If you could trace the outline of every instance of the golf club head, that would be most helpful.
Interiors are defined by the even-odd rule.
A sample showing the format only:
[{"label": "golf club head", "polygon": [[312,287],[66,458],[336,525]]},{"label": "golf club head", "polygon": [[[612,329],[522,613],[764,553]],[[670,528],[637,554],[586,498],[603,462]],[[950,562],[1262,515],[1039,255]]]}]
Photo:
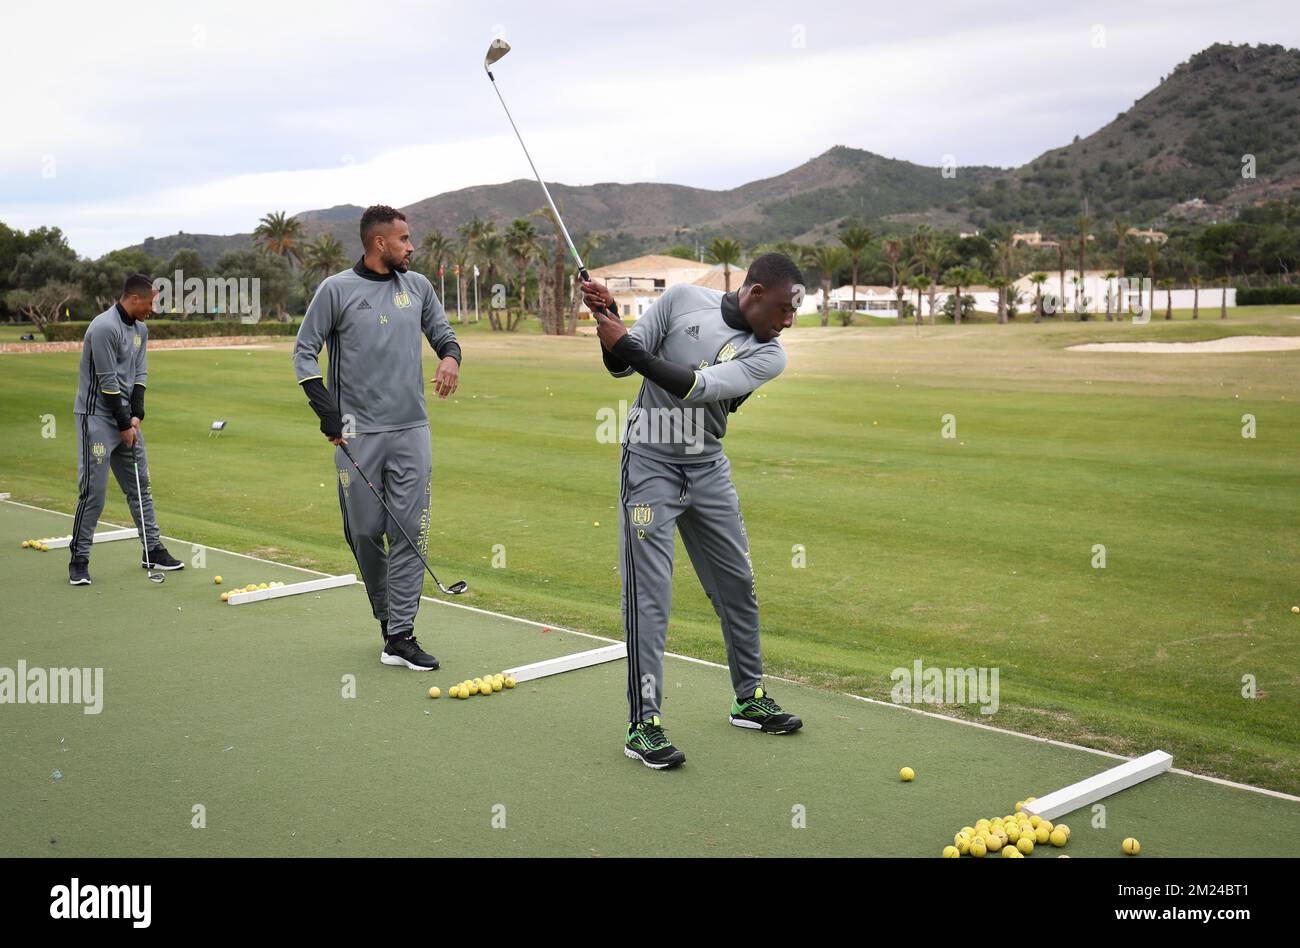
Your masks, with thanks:
[{"label": "golf club head", "polygon": [[148,571],[147,577],[149,581],[158,584],[165,582],[165,574],[161,572]]},{"label": "golf club head", "polygon": [[493,40],[486,54],[484,68],[490,72],[490,67],[506,55],[511,49],[510,45],[503,39],[498,38]]},{"label": "golf club head", "polygon": [[452,595],[460,595],[466,592],[468,588],[468,584],[465,580],[461,580],[454,583],[446,589],[446,592]]}]

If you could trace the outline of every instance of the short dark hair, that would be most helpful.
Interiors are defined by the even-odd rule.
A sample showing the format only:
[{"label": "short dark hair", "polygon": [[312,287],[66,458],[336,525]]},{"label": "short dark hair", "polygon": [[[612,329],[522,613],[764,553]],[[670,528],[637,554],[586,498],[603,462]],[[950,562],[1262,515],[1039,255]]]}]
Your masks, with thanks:
[{"label": "short dark hair", "polygon": [[778,287],[788,283],[792,285],[804,285],[804,277],[798,266],[787,255],[777,252],[763,253],[755,258],[749,267],[742,286],[760,284],[765,287]]},{"label": "short dark hair", "polygon": [[363,245],[367,242],[371,235],[378,226],[391,223],[396,220],[406,221],[405,215],[394,208],[386,205],[372,205],[365,210],[360,221],[360,235]]},{"label": "short dark hair", "polygon": [[133,295],[151,295],[153,288],[153,281],[148,275],[137,272],[127,276],[124,283],[122,297]]}]

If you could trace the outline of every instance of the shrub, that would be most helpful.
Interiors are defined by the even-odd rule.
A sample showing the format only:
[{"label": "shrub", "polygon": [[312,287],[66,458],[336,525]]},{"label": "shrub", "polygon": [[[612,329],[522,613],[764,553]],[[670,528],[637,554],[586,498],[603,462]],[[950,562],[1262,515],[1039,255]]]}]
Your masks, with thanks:
[{"label": "shrub", "polygon": [[[179,321],[165,320],[148,320],[148,327],[150,340],[167,339],[186,339],[212,337],[266,336],[295,336],[298,328],[298,322],[263,321],[255,323],[244,323],[236,321],[196,320]],[[47,324],[42,330],[47,341],[81,341],[90,322],[60,322]]]}]

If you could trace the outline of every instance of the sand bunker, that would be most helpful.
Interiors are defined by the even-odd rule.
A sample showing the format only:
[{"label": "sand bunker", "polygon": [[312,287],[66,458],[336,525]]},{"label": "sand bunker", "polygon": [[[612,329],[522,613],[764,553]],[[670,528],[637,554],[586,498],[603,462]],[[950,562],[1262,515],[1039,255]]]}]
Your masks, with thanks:
[{"label": "sand bunker", "polygon": [[1300,336],[1294,337],[1262,336],[1243,335],[1203,341],[1168,343],[1156,342],[1112,343],[1093,343],[1070,346],[1070,350],[1104,351],[1134,353],[1229,353],[1300,350]]}]

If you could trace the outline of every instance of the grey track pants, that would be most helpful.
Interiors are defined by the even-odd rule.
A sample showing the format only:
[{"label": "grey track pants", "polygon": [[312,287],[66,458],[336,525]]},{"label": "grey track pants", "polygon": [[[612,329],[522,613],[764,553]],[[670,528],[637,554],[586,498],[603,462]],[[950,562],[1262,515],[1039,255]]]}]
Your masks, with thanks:
[{"label": "grey track pants", "polygon": [[[161,544],[152,498],[147,459],[143,436],[138,430],[135,448],[128,448],[123,444],[115,420],[108,416],[76,414],[75,418],[78,437],[78,479],[79,497],[73,523],[70,559],[89,560],[96,525],[105,505],[108,476],[111,470],[124,494],[137,530],[143,530],[149,550],[153,550]],[[143,512],[137,496],[135,461],[139,463],[140,494],[143,500]]]},{"label": "grey track pants", "polygon": [[620,570],[622,581],[622,607],[628,650],[629,721],[638,722],[659,714],[663,696],[663,659],[671,602],[675,531],[680,532],[687,553],[721,623],[733,688],[738,697],[749,697],[761,683],[762,673],[758,607],[745,527],[726,456],[703,463],[680,465],[650,459],[623,448],[621,469]]},{"label": "grey track pants", "polygon": [[[376,620],[387,623],[389,636],[412,632],[423,588],[424,566],[341,449],[336,447],[335,457],[345,538],[355,555]],[[348,447],[367,476],[383,496],[397,521],[418,546],[420,555],[427,555],[431,498],[432,454],[429,426],[425,425],[396,431],[362,434],[348,438]]]}]

